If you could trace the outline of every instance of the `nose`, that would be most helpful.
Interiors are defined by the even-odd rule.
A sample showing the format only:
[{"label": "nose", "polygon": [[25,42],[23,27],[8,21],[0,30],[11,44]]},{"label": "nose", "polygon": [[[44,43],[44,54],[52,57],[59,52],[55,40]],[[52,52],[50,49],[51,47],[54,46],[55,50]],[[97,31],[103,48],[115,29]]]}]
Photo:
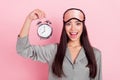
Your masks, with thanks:
[{"label": "nose", "polygon": [[74,31],[75,29],[75,25],[73,23],[71,26],[71,30]]}]

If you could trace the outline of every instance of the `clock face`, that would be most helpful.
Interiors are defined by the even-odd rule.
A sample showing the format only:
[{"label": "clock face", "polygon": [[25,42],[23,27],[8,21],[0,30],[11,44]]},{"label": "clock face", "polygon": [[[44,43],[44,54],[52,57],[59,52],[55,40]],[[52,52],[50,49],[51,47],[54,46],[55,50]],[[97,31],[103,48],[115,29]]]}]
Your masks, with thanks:
[{"label": "clock face", "polygon": [[47,24],[43,24],[39,26],[38,31],[38,35],[42,38],[49,38],[51,36],[52,32],[52,28]]}]

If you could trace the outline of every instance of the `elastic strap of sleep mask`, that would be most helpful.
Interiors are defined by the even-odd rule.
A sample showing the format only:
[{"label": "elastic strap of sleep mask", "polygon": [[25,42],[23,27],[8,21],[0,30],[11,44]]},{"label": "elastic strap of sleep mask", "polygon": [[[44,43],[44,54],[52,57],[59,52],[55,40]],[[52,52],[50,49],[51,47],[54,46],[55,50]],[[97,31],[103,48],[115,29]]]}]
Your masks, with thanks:
[{"label": "elastic strap of sleep mask", "polygon": [[66,21],[62,21],[65,23],[69,22],[70,20],[75,19],[81,22],[84,22],[86,20],[81,20],[77,18],[73,17],[74,18],[70,18],[70,19]]}]

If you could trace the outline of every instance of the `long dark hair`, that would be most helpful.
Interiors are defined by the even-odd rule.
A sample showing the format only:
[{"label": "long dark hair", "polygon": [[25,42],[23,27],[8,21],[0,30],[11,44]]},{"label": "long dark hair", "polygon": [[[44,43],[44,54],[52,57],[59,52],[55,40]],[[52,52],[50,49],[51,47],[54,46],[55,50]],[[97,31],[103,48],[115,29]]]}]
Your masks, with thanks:
[{"label": "long dark hair", "polygon": [[[86,27],[85,22],[85,15],[82,10],[74,8],[69,8],[71,9],[66,10],[64,14],[63,13],[63,18],[64,20],[65,13],[70,10],[77,10],[83,13],[84,17],[83,24],[83,31],[81,35],[80,41],[82,46],[83,46],[85,50],[85,54],[87,58],[88,62],[89,63],[85,66],[88,67],[89,67],[90,71],[90,77],[93,78],[96,76],[97,71],[97,67],[94,53],[93,49],[89,41]],[[56,53],[52,66],[53,75],[54,74],[59,77],[62,77],[63,74],[65,76],[62,65],[63,65],[63,63],[66,51],[68,40],[69,40],[65,30],[65,23],[63,20],[63,26],[62,33],[60,38],[60,42],[57,49],[57,53]]]}]

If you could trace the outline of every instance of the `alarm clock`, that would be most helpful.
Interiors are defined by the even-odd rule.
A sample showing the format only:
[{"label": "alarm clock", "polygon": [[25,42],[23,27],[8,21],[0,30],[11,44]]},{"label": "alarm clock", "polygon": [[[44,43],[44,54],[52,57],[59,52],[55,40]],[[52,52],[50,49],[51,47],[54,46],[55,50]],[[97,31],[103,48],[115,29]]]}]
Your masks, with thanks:
[{"label": "alarm clock", "polygon": [[43,39],[49,39],[47,38],[51,37],[53,30],[51,26],[51,22],[48,20],[44,20],[46,21],[40,21],[37,23],[38,27],[37,32],[38,36]]}]

